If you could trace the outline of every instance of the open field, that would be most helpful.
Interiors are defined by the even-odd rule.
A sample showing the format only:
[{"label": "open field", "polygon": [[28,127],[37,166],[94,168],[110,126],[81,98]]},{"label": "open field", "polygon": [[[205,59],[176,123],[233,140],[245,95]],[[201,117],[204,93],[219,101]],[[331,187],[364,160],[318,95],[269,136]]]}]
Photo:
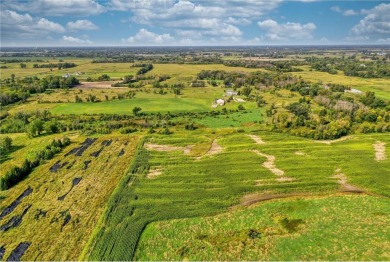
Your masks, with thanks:
[{"label": "open field", "polygon": [[[341,71],[335,75],[310,70],[310,65],[299,66],[304,57],[316,56],[319,51],[281,49],[281,57],[272,48],[256,51],[244,48],[236,51],[177,51],[161,55],[162,50],[147,51],[134,63],[149,64],[154,58],[153,69],[133,79],[124,79],[126,87],[111,87],[125,76],[137,74],[141,67],[131,67],[133,63],[92,63],[94,57],[108,61],[132,61],[134,53],[125,53],[125,49],[59,50],[59,54],[92,54],[87,58],[63,57],[50,58],[32,57],[46,62],[27,62],[27,69],[20,69],[20,63],[0,63],[10,67],[1,71],[1,80],[16,74],[16,80],[2,80],[0,119],[0,177],[12,185],[0,192],[0,260],[5,260],[19,250],[21,260],[209,260],[390,260],[390,233],[387,227],[390,221],[390,79],[346,77]],[[72,143],[39,162],[20,176],[11,174],[27,159],[32,161],[51,141],[68,136]],[[273,72],[260,68],[229,67],[221,64],[221,57],[225,60],[249,60],[271,63]],[[61,69],[32,69],[34,63],[57,63],[61,60],[78,64],[77,68]],[[376,95],[344,93],[345,86],[367,91],[374,91]],[[95,79],[104,74],[110,75],[111,81],[85,82],[88,77]],[[338,59],[344,51],[321,49],[327,55]],[[203,64],[172,64],[182,58]],[[48,78],[72,73],[82,84],[71,78]],[[227,72],[205,72],[197,78],[201,70],[222,70]],[[19,80],[24,76],[37,76],[42,79]],[[257,71],[267,72],[271,74],[238,74]],[[5,137],[12,138],[11,144],[7,146]],[[298,67],[305,71],[288,73]],[[343,86],[326,86],[329,82]],[[229,89],[238,94],[227,95]]]},{"label": "open field", "polygon": [[[68,153],[76,146],[86,138],[81,136],[72,140],[75,142],[54,158],[39,166],[27,178],[11,189],[1,193],[0,208],[2,212],[19,196],[27,189],[31,188],[31,193],[23,199],[15,209],[8,214],[0,218],[1,232],[1,243],[5,250],[5,259],[21,241],[31,243],[24,255],[22,260],[76,260],[97,222],[104,208],[106,201],[127,169],[139,140],[139,136],[117,136],[113,135],[99,138],[79,156]],[[21,217],[20,223],[5,229],[15,217]],[[101,150],[100,154],[95,157],[90,154]],[[112,141],[104,146],[102,141]],[[123,155],[118,155],[123,148]],[[56,170],[51,172],[50,168]]]},{"label": "open field", "polygon": [[296,260],[375,260],[380,261],[388,260],[390,256],[387,251],[390,247],[389,230],[387,226],[390,222],[389,203],[387,199],[362,195],[356,196],[351,195],[345,196],[338,195],[329,197],[296,198],[279,200],[263,203],[252,207],[226,213],[215,216],[163,221],[149,224],[142,234],[136,255],[135,260],[241,260],[280,260],[285,261]]},{"label": "open field", "polygon": [[302,72],[293,72],[292,75],[300,76],[304,79],[315,82],[319,81],[325,84],[328,83],[334,83],[341,84],[360,90],[364,92],[370,91],[374,91],[377,96],[383,99],[390,100],[390,79],[374,78],[365,78],[345,76],[343,73],[339,72],[338,74],[334,75],[324,72],[314,71],[309,71],[310,66],[302,66],[298,67],[305,70]]},{"label": "open field", "polygon": [[[81,258],[125,260],[133,258],[138,239],[144,227],[150,222],[178,218],[211,215],[226,211],[231,207],[239,204],[242,196],[246,194],[255,193],[259,195],[259,202],[263,195],[296,194],[310,196],[334,194],[338,192],[347,191],[334,176],[339,168],[347,177],[348,183],[353,185],[368,193],[389,196],[389,171],[389,160],[379,162],[375,160],[372,144],[377,140],[390,142],[386,135],[370,136],[353,136],[351,139],[328,145],[285,135],[265,132],[255,132],[265,144],[258,144],[245,134],[226,131],[218,135],[194,133],[189,134],[181,133],[169,136],[155,136],[148,138],[148,143],[165,145],[166,150],[154,149],[140,149],[133,165],[132,171],[128,177],[124,178],[112,197],[103,217]],[[267,159],[251,151],[254,149],[275,157],[275,164],[290,180],[282,180],[262,165]],[[216,142],[222,149],[217,153],[207,157],[211,145]],[[190,152],[186,154],[178,147],[191,148]],[[198,259],[212,260],[216,258],[209,255]],[[161,256],[154,259],[165,259],[168,257]],[[149,168],[154,175],[148,176]],[[364,171],[359,171],[364,162]],[[168,148],[175,145],[173,151]],[[172,257],[172,259],[183,259],[178,257]]]}]

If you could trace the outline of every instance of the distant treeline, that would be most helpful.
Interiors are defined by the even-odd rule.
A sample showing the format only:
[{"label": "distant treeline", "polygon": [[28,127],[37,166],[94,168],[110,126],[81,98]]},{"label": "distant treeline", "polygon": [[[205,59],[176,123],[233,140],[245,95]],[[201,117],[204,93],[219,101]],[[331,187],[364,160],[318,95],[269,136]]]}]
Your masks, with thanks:
[{"label": "distant treeline", "polygon": [[78,65],[74,63],[65,62],[63,63],[59,63],[53,64],[55,63],[43,64],[33,64],[33,68],[54,68],[63,69],[75,67]]}]

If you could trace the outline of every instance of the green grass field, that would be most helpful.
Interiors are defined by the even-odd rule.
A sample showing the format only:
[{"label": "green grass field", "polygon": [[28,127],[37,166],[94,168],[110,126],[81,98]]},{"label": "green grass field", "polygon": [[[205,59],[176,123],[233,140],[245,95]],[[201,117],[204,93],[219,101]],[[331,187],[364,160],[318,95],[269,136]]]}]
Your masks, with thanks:
[{"label": "green grass field", "polygon": [[[309,196],[335,194],[342,188],[334,177],[339,168],[347,176],[348,182],[370,193],[389,197],[389,160],[379,162],[374,160],[374,150],[371,144],[378,139],[389,144],[389,139],[386,135],[371,136],[354,136],[350,139],[329,145],[286,135],[263,132],[256,133],[266,143],[259,145],[245,134],[227,130],[217,135],[203,133],[178,133],[169,137],[160,135],[148,138],[148,143],[185,148],[192,145],[191,151],[187,156],[180,148],[169,152],[141,149],[133,164],[132,172],[123,180],[112,197],[101,221],[81,258],[92,260],[100,259],[126,260],[134,258],[137,243],[144,227],[152,222],[177,218],[207,216],[227,211],[231,207],[239,204],[242,196],[246,194],[255,193],[262,195],[277,194],[304,194]],[[258,155],[251,150],[258,150],[265,154],[274,156],[276,167],[284,171],[285,179],[279,180],[277,176],[262,166],[266,159]],[[212,156],[206,155],[214,138],[223,150]],[[149,178],[148,169],[158,173],[157,177]],[[211,255],[207,257],[198,257],[203,260],[212,260],[216,258]],[[363,162],[365,166],[363,173],[358,171]],[[165,259],[162,256],[155,259]],[[176,256],[171,259],[181,259]]]},{"label": "green grass field", "polygon": [[304,260],[326,260],[330,261],[343,260],[369,260],[384,261],[390,258],[388,251],[390,247],[389,230],[387,226],[390,222],[390,211],[388,199],[368,196],[338,196],[311,198],[297,198],[281,200],[276,200],[251,207],[215,216],[163,221],[149,224],[144,230],[134,259],[143,261],[182,260],[200,261],[205,260],[247,260],[252,261],[265,260],[297,261]]}]

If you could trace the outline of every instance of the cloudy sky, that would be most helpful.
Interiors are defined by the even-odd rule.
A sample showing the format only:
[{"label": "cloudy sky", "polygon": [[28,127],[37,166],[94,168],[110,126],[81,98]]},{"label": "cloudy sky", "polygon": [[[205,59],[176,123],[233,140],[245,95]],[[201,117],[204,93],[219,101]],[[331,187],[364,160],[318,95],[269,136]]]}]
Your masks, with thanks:
[{"label": "cloudy sky", "polygon": [[142,0],[1,0],[1,46],[122,46],[229,45],[279,45],[302,44],[390,44],[390,1],[360,1],[356,0],[338,1],[310,0]]}]

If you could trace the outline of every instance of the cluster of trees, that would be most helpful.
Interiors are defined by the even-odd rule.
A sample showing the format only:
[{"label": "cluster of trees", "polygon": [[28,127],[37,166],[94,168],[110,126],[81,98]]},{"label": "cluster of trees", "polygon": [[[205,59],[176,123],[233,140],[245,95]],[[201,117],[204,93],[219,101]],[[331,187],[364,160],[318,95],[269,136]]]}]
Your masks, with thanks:
[{"label": "cluster of trees", "polygon": [[69,68],[76,67],[77,65],[77,64],[69,62],[65,62],[63,63],[59,63],[55,64],[51,63],[47,64],[33,64],[33,68],[58,68],[59,70]]},{"label": "cluster of trees", "polygon": [[63,139],[54,140],[41,151],[37,153],[32,161],[26,159],[23,163],[21,167],[14,166],[3,176],[0,179],[0,190],[6,190],[10,188],[28,176],[32,172],[34,168],[40,165],[44,160],[48,160],[52,158],[57,153],[61,151],[61,149],[67,146],[71,143],[70,139],[67,137],[61,138]]},{"label": "cluster of trees", "polygon": [[245,60],[228,60],[223,63],[226,66],[236,67],[255,68],[264,68],[271,71],[284,72],[298,72],[303,71],[302,69],[294,67],[292,66],[298,66],[306,64],[302,61],[295,60],[277,61],[267,61]]},{"label": "cluster of trees", "polygon": [[137,75],[142,75],[152,70],[153,68],[153,64],[133,64],[132,67],[140,67],[142,68],[137,71]]},{"label": "cluster of trees", "polygon": [[348,57],[337,57],[333,58],[327,57],[323,58],[317,57],[310,57],[305,59],[311,66],[311,68],[318,71],[327,72],[331,74],[337,74],[337,70],[343,71],[346,76],[354,76],[366,78],[377,78],[390,77],[390,67],[386,60],[378,60],[373,62],[361,61],[354,56]]},{"label": "cluster of trees", "polygon": [[43,78],[33,77],[27,77],[20,79],[15,79],[14,75],[2,81],[2,85],[6,91],[0,93],[0,102],[2,106],[12,104],[20,101],[25,102],[30,95],[36,93],[42,93],[49,89],[64,89],[73,87],[79,84],[79,80],[73,76],[71,77],[65,78],[58,76],[51,76]]}]

